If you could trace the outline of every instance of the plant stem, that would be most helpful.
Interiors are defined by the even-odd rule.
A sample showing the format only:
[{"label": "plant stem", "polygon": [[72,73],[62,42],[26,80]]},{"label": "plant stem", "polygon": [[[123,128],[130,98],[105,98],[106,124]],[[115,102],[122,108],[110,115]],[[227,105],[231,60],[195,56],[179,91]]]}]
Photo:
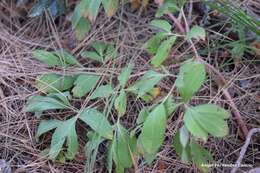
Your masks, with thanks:
[{"label": "plant stem", "polygon": [[[198,53],[194,44],[190,39],[190,43],[196,59],[200,61],[206,65],[208,71],[211,71],[216,74],[218,78],[221,82],[215,79],[216,84],[217,83],[219,88],[222,88],[222,92],[232,109],[233,115],[237,122],[243,134],[243,137],[247,136],[248,132],[248,129],[245,122],[244,122],[240,113],[232,98],[227,89],[223,88],[224,84],[225,86],[226,81],[223,75],[213,66],[202,59]],[[180,30],[181,34],[185,33],[185,30],[184,28],[179,21],[173,14],[169,13],[167,15],[169,16],[171,20],[175,23],[179,30]],[[187,30],[186,32],[189,31],[189,25],[186,20],[183,10],[182,8],[181,11],[184,18],[186,29]],[[161,3],[159,3],[156,1],[155,1],[160,7]]]}]

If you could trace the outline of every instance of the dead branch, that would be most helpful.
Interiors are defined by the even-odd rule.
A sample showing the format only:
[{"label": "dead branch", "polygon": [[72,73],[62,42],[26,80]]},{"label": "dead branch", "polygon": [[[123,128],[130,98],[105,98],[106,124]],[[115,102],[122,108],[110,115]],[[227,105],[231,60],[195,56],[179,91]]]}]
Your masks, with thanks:
[{"label": "dead branch", "polygon": [[250,143],[250,141],[252,137],[252,135],[256,133],[260,133],[260,128],[254,128],[250,130],[246,138],[246,139],[245,143],[241,149],[239,157],[237,160],[235,165],[237,166],[233,168],[231,172],[232,173],[236,173],[236,172],[241,165],[242,159],[243,159],[248,147]]}]

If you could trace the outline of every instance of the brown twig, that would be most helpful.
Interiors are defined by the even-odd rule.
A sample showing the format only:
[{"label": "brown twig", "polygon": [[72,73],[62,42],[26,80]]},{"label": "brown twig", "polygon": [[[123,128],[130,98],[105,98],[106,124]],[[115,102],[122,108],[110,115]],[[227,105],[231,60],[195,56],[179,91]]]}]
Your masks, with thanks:
[{"label": "brown twig", "polygon": [[[207,70],[213,72],[216,76],[217,74],[217,79],[215,79],[215,81],[218,85],[219,88],[222,88],[223,95],[224,95],[226,99],[229,103],[232,109],[232,111],[233,115],[237,122],[245,138],[246,135],[247,137],[248,131],[248,129],[245,122],[243,121],[242,117],[233,100],[227,89],[226,89],[222,86],[225,86],[226,82],[226,81],[223,75],[213,66],[202,59],[198,53],[193,42],[191,40],[190,42],[191,46],[196,58],[197,59],[202,62],[206,65]],[[167,14],[170,18],[175,24],[177,26],[181,33],[185,33],[185,29],[184,28],[176,17],[170,13]],[[187,32],[189,30],[189,26],[186,20],[185,20],[185,24]],[[160,1],[156,0],[155,1],[159,6],[161,5]],[[186,17],[185,16],[183,16],[184,18]],[[182,14],[184,15],[184,13]],[[182,11],[183,13],[183,10]]]},{"label": "brown twig", "polygon": [[235,165],[237,166],[235,167],[231,170],[231,173],[236,173],[236,172],[241,165],[242,159],[243,159],[248,147],[250,143],[251,137],[252,139],[253,134],[258,133],[260,133],[260,128],[254,128],[249,131],[247,136],[246,139],[245,143],[241,149],[239,157],[237,160]]}]

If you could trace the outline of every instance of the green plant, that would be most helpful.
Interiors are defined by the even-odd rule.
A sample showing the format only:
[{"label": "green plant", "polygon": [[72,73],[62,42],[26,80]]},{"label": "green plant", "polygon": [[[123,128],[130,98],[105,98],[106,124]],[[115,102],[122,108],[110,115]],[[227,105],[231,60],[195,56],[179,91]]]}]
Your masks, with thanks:
[{"label": "green plant", "polygon": [[[148,53],[152,55],[151,65],[155,68],[146,72],[134,82],[130,82],[131,74],[134,69],[134,63],[130,62],[128,66],[124,67],[117,76],[113,75],[108,76],[118,82],[100,84],[101,74],[92,74],[80,73],[72,75],[51,73],[38,76],[36,82],[36,87],[46,95],[31,96],[24,111],[35,112],[39,117],[43,111],[55,110],[59,111],[70,109],[74,112],[63,120],[42,120],[39,125],[36,136],[39,137],[54,129],[50,146],[45,152],[45,156],[53,160],[65,161],[74,159],[79,149],[76,128],[76,123],[80,121],[86,124],[89,130],[87,134],[88,141],[85,147],[85,151],[88,156],[86,171],[91,172],[97,153],[97,149],[101,143],[106,141],[108,146],[107,157],[107,170],[112,173],[113,163],[116,167],[116,172],[124,172],[124,170],[133,166],[136,157],[142,156],[148,164],[152,163],[164,141],[167,122],[177,109],[183,110],[183,124],[173,138],[173,147],[182,160],[188,162],[194,162],[201,171],[207,172],[208,168],[201,165],[214,161],[211,154],[199,144],[201,138],[205,143],[209,136],[222,137],[228,134],[228,128],[227,121],[229,114],[226,110],[214,104],[204,104],[193,106],[189,103],[193,97],[200,89],[207,78],[204,64],[196,58],[188,59],[182,63],[175,83],[171,91],[176,87],[181,98],[179,102],[171,96],[171,92],[163,98],[149,106],[143,108],[140,112],[136,123],[131,131],[122,125],[121,120],[127,114],[128,96],[132,95],[147,102],[153,101],[158,91],[158,83],[170,74],[163,66],[170,54],[173,46],[180,40],[191,42],[195,39],[206,40],[206,32],[202,27],[194,25],[189,32],[180,34],[173,33],[171,24],[167,20],[157,19],[152,21],[151,25],[159,30],[156,34],[149,39],[143,46]],[[74,12],[73,20],[75,29],[85,30],[84,27],[88,26],[89,20],[94,22],[101,4],[109,15],[114,14],[119,1],[102,1],[82,0]],[[72,66],[85,67],[74,56],[64,50],[52,52],[40,50],[35,50],[33,56],[51,68],[55,67],[65,69]],[[97,62],[102,65],[114,60],[117,55],[115,45],[101,42],[92,42],[90,50],[82,52],[81,56]],[[107,104],[103,108],[84,105],[80,110],[74,109],[71,101],[72,97],[80,98],[86,96],[91,100],[105,99]],[[159,8],[159,17],[170,11],[181,9],[185,2],[171,3],[168,1]],[[110,117],[112,107],[117,111],[117,118],[114,122]],[[83,39],[84,33],[80,32],[78,36]]]},{"label": "green plant", "polygon": [[[64,13],[66,8],[64,0],[39,0],[32,8],[29,14],[29,17],[34,17],[42,15],[46,9],[53,17],[56,17]],[[17,5],[20,6],[24,5],[28,2],[25,0],[17,0]]]},{"label": "green plant", "polygon": [[227,0],[217,0],[215,1],[210,1],[212,2],[204,1],[204,2],[211,8],[218,11],[231,18],[233,22],[241,27],[245,27],[249,29],[253,32],[257,34],[258,37],[260,34],[259,28],[260,24],[260,21],[249,15],[235,3],[231,1]]},{"label": "green plant", "polygon": [[106,13],[109,17],[113,16],[116,12],[119,4],[119,0],[81,0],[79,4],[75,7],[73,15],[71,20],[73,28],[75,31],[76,36],[78,40],[82,40],[85,36],[90,30],[91,26],[91,22],[94,22],[98,14],[101,5],[103,6]]}]

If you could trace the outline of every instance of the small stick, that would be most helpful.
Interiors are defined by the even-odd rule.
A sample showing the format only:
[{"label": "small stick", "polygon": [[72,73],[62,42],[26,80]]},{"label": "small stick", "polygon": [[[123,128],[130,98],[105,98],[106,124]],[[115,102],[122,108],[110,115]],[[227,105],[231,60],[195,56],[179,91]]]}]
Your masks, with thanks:
[{"label": "small stick", "polygon": [[246,139],[245,143],[241,149],[239,157],[237,160],[235,165],[236,165],[231,171],[231,173],[236,173],[236,172],[241,165],[242,159],[243,159],[248,147],[250,143],[250,141],[252,137],[252,135],[256,133],[260,133],[260,128],[254,128],[249,131],[247,136]]}]

